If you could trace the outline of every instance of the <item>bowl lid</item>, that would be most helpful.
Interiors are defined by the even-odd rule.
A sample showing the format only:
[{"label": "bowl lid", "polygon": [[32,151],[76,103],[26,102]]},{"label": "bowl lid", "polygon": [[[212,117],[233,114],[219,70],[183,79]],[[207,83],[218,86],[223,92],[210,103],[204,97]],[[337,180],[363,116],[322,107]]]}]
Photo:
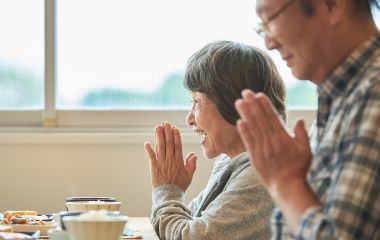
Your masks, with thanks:
[{"label": "bowl lid", "polygon": [[73,202],[90,201],[96,201],[111,202],[115,202],[117,201],[116,198],[108,197],[68,197],[67,199],[66,197],[66,202]]}]

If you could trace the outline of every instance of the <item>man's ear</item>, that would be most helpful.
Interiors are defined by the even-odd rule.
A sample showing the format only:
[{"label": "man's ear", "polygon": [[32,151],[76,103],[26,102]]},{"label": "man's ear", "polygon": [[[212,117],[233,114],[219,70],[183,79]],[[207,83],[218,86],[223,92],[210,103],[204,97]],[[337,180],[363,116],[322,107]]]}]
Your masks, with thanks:
[{"label": "man's ear", "polygon": [[325,13],[329,23],[334,25],[340,22],[344,16],[348,13],[347,8],[350,1],[351,0],[320,0],[323,5],[322,7]]}]

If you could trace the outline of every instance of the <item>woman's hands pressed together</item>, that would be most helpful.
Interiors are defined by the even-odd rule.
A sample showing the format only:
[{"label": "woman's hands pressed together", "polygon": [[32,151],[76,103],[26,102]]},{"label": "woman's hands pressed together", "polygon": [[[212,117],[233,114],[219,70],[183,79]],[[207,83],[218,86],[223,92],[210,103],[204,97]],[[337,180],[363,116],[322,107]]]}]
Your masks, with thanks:
[{"label": "woman's hands pressed together", "polygon": [[155,137],[156,149],[154,150],[151,144],[147,142],[144,145],[145,150],[150,162],[150,167],[152,186],[154,188],[164,184],[174,184],[181,188],[185,192],[192,180],[193,175],[196,169],[196,164],[197,156],[192,152],[187,155],[186,159],[183,158],[181,138],[179,129],[164,121],[162,124],[155,127]]}]

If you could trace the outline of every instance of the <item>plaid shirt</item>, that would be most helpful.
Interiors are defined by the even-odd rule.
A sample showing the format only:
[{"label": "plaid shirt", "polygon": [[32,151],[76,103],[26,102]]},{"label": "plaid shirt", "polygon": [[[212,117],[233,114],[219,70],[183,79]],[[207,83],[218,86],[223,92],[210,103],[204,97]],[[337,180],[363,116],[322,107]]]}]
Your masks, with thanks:
[{"label": "plaid shirt", "polygon": [[357,49],[335,70],[331,76],[318,86],[319,104],[316,122],[311,131],[311,142],[313,157],[307,178],[309,185],[324,207],[309,208],[302,217],[294,234],[286,224],[282,214],[278,209],[274,210],[271,220],[273,239],[380,239],[380,98],[380,36],[376,36],[367,41]]}]

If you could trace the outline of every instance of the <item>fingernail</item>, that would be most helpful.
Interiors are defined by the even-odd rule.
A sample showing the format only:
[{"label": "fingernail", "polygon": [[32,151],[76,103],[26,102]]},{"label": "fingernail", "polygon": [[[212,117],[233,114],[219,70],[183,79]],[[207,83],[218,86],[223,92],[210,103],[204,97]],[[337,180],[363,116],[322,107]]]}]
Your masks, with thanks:
[{"label": "fingernail", "polygon": [[241,99],[237,99],[235,102],[235,106],[236,106],[240,105],[243,101],[243,99],[239,98]]},{"label": "fingernail", "polygon": [[249,89],[245,89],[242,91],[242,95],[250,94],[251,93],[255,93],[251,90]]}]

